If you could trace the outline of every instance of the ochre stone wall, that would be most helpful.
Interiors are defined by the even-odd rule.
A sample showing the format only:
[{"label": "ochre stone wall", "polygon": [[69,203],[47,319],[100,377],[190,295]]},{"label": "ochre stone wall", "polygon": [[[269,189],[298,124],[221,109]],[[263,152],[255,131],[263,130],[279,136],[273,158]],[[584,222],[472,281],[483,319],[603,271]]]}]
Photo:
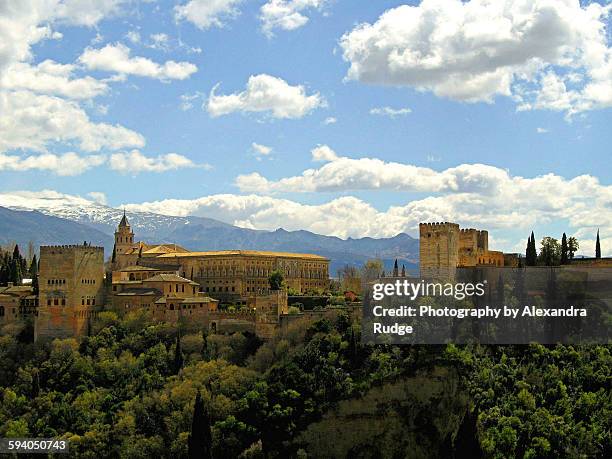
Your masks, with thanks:
[{"label": "ochre stone wall", "polygon": [[311,290],[327,290],[329,286],[329,259],[313,255],[289,254],[270,252],[242,251],[227,251],[223,252],[196,252],[163,255],[151,260],[141,260],[146,266],[158,266],[175,267],[183,277],[191,278],[201,286],[202,292],[224,301],[233,301],[253,295],[270,293],[268,278],[273,271],[278,270],[283,274],[286,286],[301,293]]},{"label": "ochre stone wall", "polygon": [[35,340],[42,338],[51,338],[71,336],[78,336],[86,333],[89,319],[95,315],[95,311],[103,305],[104,299],[104,253],[102,247],[72,245],[68,246],[40,246],[39,293],[39,301],[38,316],[35,322]]},{"label": "ochre stone wall", "polygon": [[420,239],[420,272],[422,278],[454,278],[459,261],[459,249],[460,229],[458,224],[445,222],[443,223],[422,223],[419,225]]}]

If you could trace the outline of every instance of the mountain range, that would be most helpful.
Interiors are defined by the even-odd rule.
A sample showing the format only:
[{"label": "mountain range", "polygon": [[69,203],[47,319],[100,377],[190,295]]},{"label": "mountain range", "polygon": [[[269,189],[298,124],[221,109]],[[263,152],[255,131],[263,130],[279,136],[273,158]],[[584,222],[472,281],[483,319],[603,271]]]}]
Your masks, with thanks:
[{"label": "mountain range", "polygon": [[[218,250],[263,250],[314,253],[330,258],[330,275],[335,276],[338,269],[346,265],[360,266],[369,259],[376,258],[383,260],[386,270],[391,269],[395,259],[410,271],[415,271],[418,261],[418,240],[406,234],[402,233],[390,238],[355,238],[341,239],[337,237],[320,235],[307,231],[287,231],[281,228],[274,231],[255,230],[239,227],[210,218],[191,216],[181,217],[164,215],[148,212],[128,212],[127,216],[136,238],[151,243],[176,243],[188,249],[197,251]],[[25,246],[31,241],[36,245],[79,243],[85,241],[104,246],[108,257],[112,249],[114,232],[123,214],[122,210],[84,199],[68,200],[59,197],[29,202],[21,202],[0,208],[0,244],[15,242]]]}]

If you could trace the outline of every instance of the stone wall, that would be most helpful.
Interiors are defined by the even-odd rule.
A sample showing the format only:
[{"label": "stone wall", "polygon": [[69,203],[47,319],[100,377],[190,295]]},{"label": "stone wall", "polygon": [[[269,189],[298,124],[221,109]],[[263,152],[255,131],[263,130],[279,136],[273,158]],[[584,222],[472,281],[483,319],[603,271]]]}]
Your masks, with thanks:
[{"label": "stone wall", "polygon": [[95,313],[104,303],[104,252],[102,247],[96,247],[81,245],[68,245],[64,246],[40,246],[39,293],[39,301],[38,316],[35,322],[35,339],[77,336],[87,333],[88,323]]}]

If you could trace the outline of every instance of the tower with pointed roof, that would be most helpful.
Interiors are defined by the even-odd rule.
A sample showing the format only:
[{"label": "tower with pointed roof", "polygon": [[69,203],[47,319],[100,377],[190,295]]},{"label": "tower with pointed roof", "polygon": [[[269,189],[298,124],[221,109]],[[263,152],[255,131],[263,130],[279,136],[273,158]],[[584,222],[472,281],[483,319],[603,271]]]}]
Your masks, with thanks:
[{"label": "tower with pointed roof", "polygon": [[124,210],[122,218],[115,233],[115,247],[116,255],[119,256],[124,254],[130,249],[134,247],[134,235],[133,231],[132,231]]}]

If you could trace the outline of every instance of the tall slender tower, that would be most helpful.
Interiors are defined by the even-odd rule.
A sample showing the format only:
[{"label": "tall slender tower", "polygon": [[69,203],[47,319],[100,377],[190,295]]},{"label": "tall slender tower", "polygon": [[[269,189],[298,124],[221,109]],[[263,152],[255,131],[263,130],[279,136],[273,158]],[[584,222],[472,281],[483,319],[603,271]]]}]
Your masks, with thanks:
[{"label": "tall slender tower", "polygon": [[134,234],[132,231],[124,211],[123,217],[122,218],[115,233],[115,245],[116,255],[119,256],[124,254],[130,249],[134,246]]}]

